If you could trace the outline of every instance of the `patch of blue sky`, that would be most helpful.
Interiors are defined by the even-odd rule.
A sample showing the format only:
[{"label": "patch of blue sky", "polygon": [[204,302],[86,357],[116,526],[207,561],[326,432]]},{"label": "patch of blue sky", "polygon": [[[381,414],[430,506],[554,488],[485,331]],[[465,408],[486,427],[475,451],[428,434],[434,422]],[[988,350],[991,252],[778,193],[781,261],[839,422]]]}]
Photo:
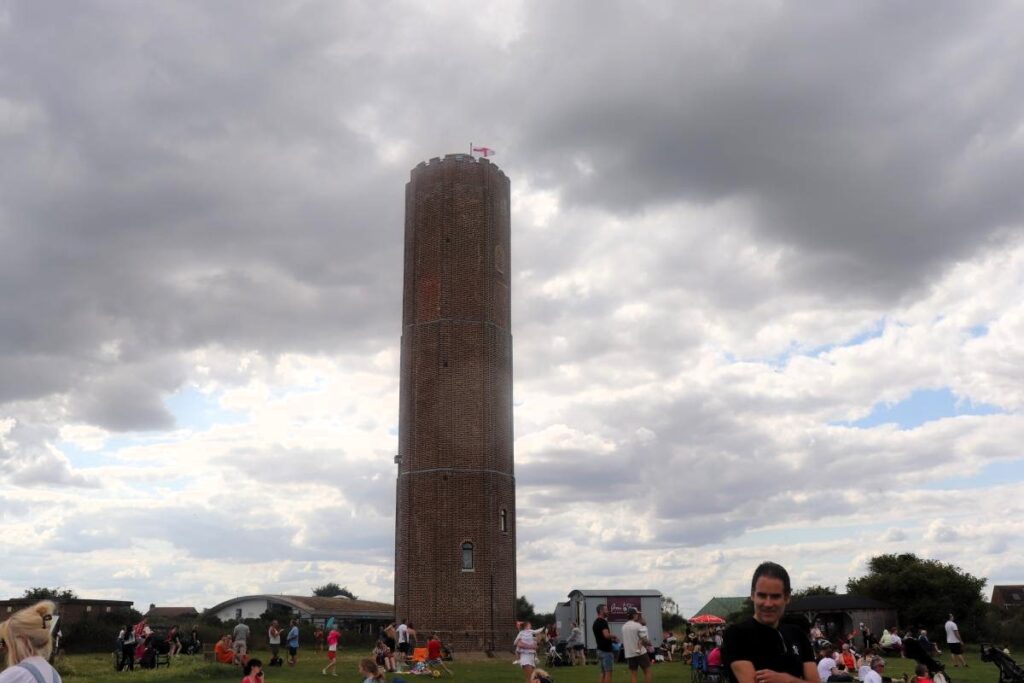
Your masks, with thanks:
[{"label": "patch of blue sky", "polygon": [[105,449],[97,451],[90,450],[86,450],[73,443],[64,441],[58,444],[58,449],[65,455],[72,466],[76,469],[86,469],[109,464],[109,461],[104,452]]},{"label": "patch of blue sky", "polygon": [[986,489],[997,486],[1024,482],[1024,458],[1020,459],[992,461],[975,474],[959,476],[931,482],[921,487],[926,489],[937,490]]},{"label": "patch of blue sky", "polygon": [[165,405],[175,418],[177,427],[197,431],[205,430],[216,424],[229,424],[243,422],[245,418],[241,414],[225,410],[219,404],[220,394],[204,394],[193,387],[185,387],[165,399]]},{"label": "patch of blue sky", "polygon": [[870,414],[856,421],[837,424],[862,429],[867,429],[881,425],[895,423],[903,430],[910,430],[929,422],[946,418],[967,415],[990,415],[1004,413],[999,407],[981,403],[974,403],[967,398],[959,397],[948,388],[916,390],[907,398],[894,404],[889,404],[882,402],[875,404]]},{"label": "patch of blue sky", "polygon": [[985,336],[988,334],[989,329],[987,325],[983,324],[979,324],[968,328],[968,332],[971,336],[975,338]]}]

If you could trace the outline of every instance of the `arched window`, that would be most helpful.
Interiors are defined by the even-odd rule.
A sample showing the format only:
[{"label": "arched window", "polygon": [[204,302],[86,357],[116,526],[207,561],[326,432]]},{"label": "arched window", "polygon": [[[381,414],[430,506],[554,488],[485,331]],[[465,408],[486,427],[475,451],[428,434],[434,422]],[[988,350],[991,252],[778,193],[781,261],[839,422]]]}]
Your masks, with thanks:
[{"label": "arched window", "polygon": [[507,509],[502,508],[499,513],[499,527],[500,531],[504,532],[508,532],[508,528]]},{"label": "arched window", "polygon": [[475,567],[474,562],[474,546],[472,542],[466,541],[461,545],[461,567],[462,571],[474,571]]}]

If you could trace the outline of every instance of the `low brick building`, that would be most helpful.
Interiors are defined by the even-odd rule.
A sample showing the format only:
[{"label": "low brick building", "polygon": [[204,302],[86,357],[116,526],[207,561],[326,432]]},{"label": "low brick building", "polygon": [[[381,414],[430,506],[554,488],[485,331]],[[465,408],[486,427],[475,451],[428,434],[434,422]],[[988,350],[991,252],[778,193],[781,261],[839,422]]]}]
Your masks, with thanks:
[{"label": "low brick building", "polygon": [[[107,600],[103,599],[75,599],[53,601],[57,604],[57,611],[64,624],[71,625],[78,623],[89,617],[96,617],[106,614],[123,614],[126,618],[133,605],[132,601]],[[34,598],[14,598],[0,601],[0,620],[5,619],[12,613],[35,604],[40,599]]]},{"label": "low brick building", "polygon": [[150,608],[143,616],[151,626],[164,626],[179,625],[195,623],[201,615],[195,607],[159,607],[150,603]]},{"label": "low brick building", "polygon": [[1024,585],[995,585],[993,589],[991,601],[992,605],[1004,609],[1017,609],[1024,608]]}]

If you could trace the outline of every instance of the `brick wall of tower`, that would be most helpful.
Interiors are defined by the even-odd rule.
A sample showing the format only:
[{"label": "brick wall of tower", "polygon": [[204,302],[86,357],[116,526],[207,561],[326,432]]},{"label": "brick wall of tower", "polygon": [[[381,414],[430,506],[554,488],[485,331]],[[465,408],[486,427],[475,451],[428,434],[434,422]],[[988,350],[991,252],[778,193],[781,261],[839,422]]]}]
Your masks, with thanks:
[{"label": "brick wall of tower", "polygon": [[[512,421],[512,342],[510,330],[509,180],[493,163],[463,155],[452,155],[416,166],[406,189],[405,254],[396,533],[395,616],[412,622],[420,632],[435,630],[461,650],[505,649],[514,637],[516,584],[515,563],[515,494]],[[462,545],[473,543],[474,570],[462,569]]]}]

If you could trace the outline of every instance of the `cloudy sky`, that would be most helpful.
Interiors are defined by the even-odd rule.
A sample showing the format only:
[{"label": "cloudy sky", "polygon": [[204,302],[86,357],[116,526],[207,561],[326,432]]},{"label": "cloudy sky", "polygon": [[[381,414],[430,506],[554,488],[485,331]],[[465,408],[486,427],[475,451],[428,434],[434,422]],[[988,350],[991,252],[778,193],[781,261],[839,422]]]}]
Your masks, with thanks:
[{"label": "cloudy sky", "polygon": [[909,551],[955,564],[994,583],[1024,582],[1024,67],[1019,50],[1024,8],[1018,3],[504,1],[500,2],[0,2],[0,534],[4,539],[0,598],[40,585],[73,587],[80,595],[204,607],[241,593],[294,592],[334,580],[365,598],[391,601],[404,186],[417,162],[479,144],[492,146],[513,187],[513,315],[520,592],[546,610],[573,588],[658,588],[691,613],[713,595],[740,595],[755,563],[768,558],[787,564],[797,584],[844,585],[874,553]]}]

